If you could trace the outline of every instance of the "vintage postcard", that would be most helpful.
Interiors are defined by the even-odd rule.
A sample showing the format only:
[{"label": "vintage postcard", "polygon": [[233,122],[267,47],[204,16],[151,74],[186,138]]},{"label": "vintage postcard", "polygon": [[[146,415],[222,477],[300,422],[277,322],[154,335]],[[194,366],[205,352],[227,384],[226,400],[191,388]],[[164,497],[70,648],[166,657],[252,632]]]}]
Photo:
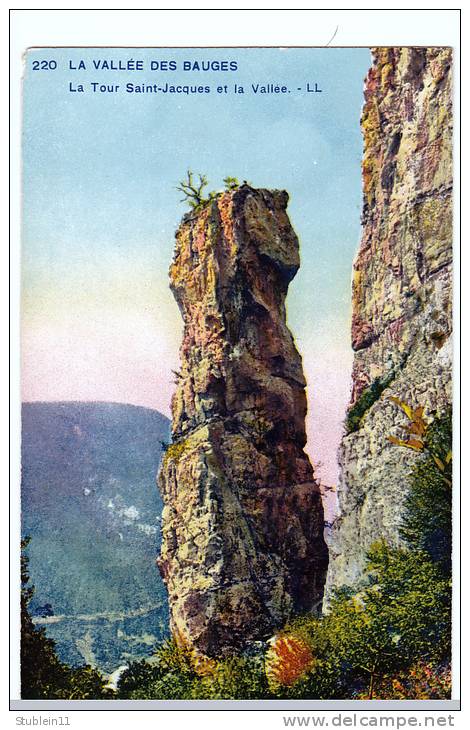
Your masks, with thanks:
[{"label": "vintage postcard", "polygon": [[22,383],[21,590],[21,698],[25,700],[90,700],[170,703],[265,702],[303,701],[446,700],[452,699],[452,450],[453,50],[448,46],[369,47],[32,47],[24,55],[22,155],[21,379]]}]

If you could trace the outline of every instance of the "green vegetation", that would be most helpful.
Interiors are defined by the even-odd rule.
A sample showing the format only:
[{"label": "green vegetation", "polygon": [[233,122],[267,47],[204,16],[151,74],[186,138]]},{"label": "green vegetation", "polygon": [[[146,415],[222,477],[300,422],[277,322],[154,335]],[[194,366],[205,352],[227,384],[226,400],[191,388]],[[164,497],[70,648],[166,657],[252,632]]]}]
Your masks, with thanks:
[{"label": "green vegetation", "polygon": [[419,661],[405,670],[384,678],[377,683],[376,698],[397,699],[442,699],[451,697],[451,671],[450,664],[446,663],[435,665],[430,665],[423,661]]},{"label": "green vegetation", "polygon": [[105,687],[105,681],[98,671],[87,665],[76,668],[70,667],[59,660],[55,650],[55,642],[46,637],[44,629],[35,627],[29,611],[29,605],[34,593],[34,587],[29,585],[28,559],[25,551],[30,541],[28,537],[21,541],[21,695],[23,699],[112,699],[115,693]]},{"label": "green vegetation", "polygon": [[401,530],[402,537],[413,550],[423,551],[441,568],[445,575],[451,576],[452,530],[452,413],[450,409],[442,418],[435,419],[426,432],[423,456],[412,468],[410,476],[410,486],[406,501],[406,511]]},{"label": "green vegetation", "polygon": [[435,419],[430,425],[424,417],[424,407],[414,409],[394,396],[389,399],[398,405],[408,418],[408,424],[399,426],[405,433],[404,439],[388,435],[388,440],[392,443],[421,453],[424,457],[413,466],[410,475],[410,485],[405,504],[405,514],[401,530],[401,535],[411,548],[425,551],[434,561],[438,563],[448,576],[451,572],[452,524],[452,502],[451,498],[452,480],[452,412],[450,408],[442,417]]},{"label": "green vegetation", "polygon": [[164,451],[163,463],[165,467],[169,460],[171,460],[176,464],[178,463],[182,456],[188,448],[188,439],[183,439],[179,441],[168,445],[167,445]]},{"label": "green vegetation", "polygon": [[375,402],[379,399],[383,392],[391,383],[395,377],[395,372],[393,371],[375,380],[367,387],[363,391],[354,405],[348,411],[345,421],[346,434],[350,434],[360,429],[363,417]]},{"label": "green vegetation", "polygon": [[119,681],[118,698],[125,699],[255,699],[268,696],[267,682],[263,667],[263,663],[260,657],[233,657],[213,663],[208,669],[197,671],[192,653],[177,646],[173,640],[169,640],[159,647],[150,661],[133,662],[122,674]]},{"label": "green vegetation", "polygon": [[269,698],[268,684],[261,656],[233,656],[221,661],[217,662],[211,672],[200,678],[193,686],[192,694],[195,699],[244,699],[248,700]]},{"label": "green vegetation", "polygon": [[70,668],[58,660],[53,642],[45,636],[44,630],[35,628],[27,608],[34,591],[29,585],[26,555],[22,553],[22,648],[22,697],[29,698],[209,699],[309,698],[330,699],[360,699],[449,698],[451,686],[450,666],[451,646],[451,469],[452,420],[450,411],[428,423],[424,419],[422,407],[414,409],[398,400],[393,399],[407,416],[406,439],[389,438],[396,446],[414,449],[417,461],[411,469],[409,487],[401,533],[405,544],[397,549],[380,540],[370,548],[364,575],[356,585],[336,593],[326,614],[318,619],[310,614],[297,617],[280,632],[275,643],[260,645],[249,652],[219,660],[202,662],[189,650],[170,640],[159,646],[150,659],[131,663],[121,676],[116,694],[106,688],[102,676],[90,667]]},{"label": "green vegetation", "polygon": [[[431,698],[450,698],[451,612],[450,560],[451,556],[451,412],[435,419],[431,425],[424,423],[422,407],[414,410],[395,400],[409,417],[408,441],[399,444],[420,452],[411,471],[402,535],[406,544],[400,548],[392,547],[381,541],[371,546],[364,576],[354,587],[338,591],[332,600],[328,613],[320,618],[309,615],[299,616],[279,633],[288,640],[279,642],[276,660],[277,683],[267,681],[273,649],[265,646],[253,655],[241,655],[209,663],[202,671],[189,651],[178,648],[172,640],[159,648],[151,660],[132,664],[122,675],[118,688],[119,698],[245,699],[260,698],[378,699]],[[282,682],[302,661],[305,656],[305,670],[295,682]],[[296,658],[291,652],[297,645],[300,651]],[[409,443],[419,440],[420,448]],[[287,664],[283,673],[282,661]]]},{"label": "green vegetation", "polygon": [[184,196],[181,200],[181,202],[188,202],[190,206],[194,210],[198,210],[213,199],[214,199],[217,193],[213,192],[205,194],[204,191],[208,184],[207,176],[199,173],[197,182],[192,171],[188,170],[186,176],[186,180],[180,181],[179,185],[175,188],[179,191],[182,192]]},{"label": "green vegetation", "polygon": [[425,553],[391,548],[384,543],[378,543],[370,550],[366,575],[361,585],[355,586],[355,593],[343,591],[334,598],[329,613],[320,619],[309,615],[299,617],[283,630],[286,635],[301,638],[309,647],[314,658],[313,666],[292,686],[269,685],[266,677],[264,652],[255,656],[236,656],[217,662],[202,674],[198,673],[191,655],[170,642],[158,649],[152,662],[134,662],[122,675],[118,690],[119,698],[208,699],[301,698],[335,699],[346,698],[386,698],[399,687],[413,696],[413,673],[420,666],[422,691],[426,691],[422,681],[426,678],[433,696],[447,697],[450,690],[449,672],[451,595],[450,581]]},{"label": "green vegetation", "polygon": [[133,662],[122,674],[119,681],[119,699],[156,699],[160,698],[171,699],[187,698],[191,696],[191,689],[197,678],[189,653],[179,647],[172,641],[165,641],[156,651],[151,661],[145,661]]},{"label": "green vegetation", "polygon": [[392,549],[382,542],[374,545],[369,553],[365,578],[362,585],[355,586],[353,596],[345,592],[338,594],[331,604],[329,613],[320,619],[301,617],[288,628],[309,642],[313,653],[320,661],[302,683],[302,692],[308,690],[308,696],[337,698],[366,696],[371,698],[377,696],[377,689],[386,679],[407,668],[420,658],[434,665],[444,662],[450,655],[450,583],[424,554],[401,549]]},{"label": "green vegetation", "polygon": [[240,186],[240,184],[237,178],[228,176],[223,179],[226,190],[233,190]]},{"label": "green vegetation", "polygon": [[[184,194],[180,202],[187,202],[194,211],[199,211],[207,204],[218,197],[222,193],[215,191],[205,192],[205,188],[209,185],[207,175],[198,173],[197,178],[191,170],[187,170],[186,179],[180,182],[176,189]],[[232,191],[240,187],[240,183],[236,177],[227,176],[223,180],[224,186],[226,191]],[[242,184],[250,184],[245,181]]]}]

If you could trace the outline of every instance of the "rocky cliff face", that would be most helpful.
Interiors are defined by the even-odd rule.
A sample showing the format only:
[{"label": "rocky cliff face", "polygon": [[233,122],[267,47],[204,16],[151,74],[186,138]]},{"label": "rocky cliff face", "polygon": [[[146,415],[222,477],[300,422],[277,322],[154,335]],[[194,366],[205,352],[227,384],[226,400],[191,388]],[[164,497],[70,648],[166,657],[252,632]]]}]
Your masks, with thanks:
[{"label": "rocky cliff face", "polygon": [[318,486],[314,481],[311,464],[304,452],[306,401],[301,359],[286,324],[285,301],[288,286],[299,267],[298,241],[286,213],[287,193],[242,187],[220,195],[199,212],[185,216],[176,236],[175,256],[170,271],[171,286],[184,320],[181,367],[172,404],[173,442],[167,450],[158,479],[164,501],[163,538],[159,567],[169,592],[172,631],[179,642],[191,644],[203,656],[219,656],[269,636],[295,612],[315,610],[321,603],[327,564],[327,552],[323,537],[323,510]]},{"label": "rocky cliff face", "polygon": [[387,396],[394,395],[415,406],[423,405],[428,415],[443,409],[451,400],[451,380],[452,142],[451,49],[389,48],[373,50],[373,63],[366,80],[364,111],[361,119],[364,141],[363,176],[363,236],[353,270],[352,344],[354,351],[351,406],[346,421],[348,431],[340,448],[341,477],[339,487],[340,516],[333,531],[327,584],[329,593],[331,588],[351,583],[361,574],[368,545],[382,536],[396,544],[410,464],[416,460],[416,455],[389,443],[385,436],[397,433],[397,425],[407,421]]}]

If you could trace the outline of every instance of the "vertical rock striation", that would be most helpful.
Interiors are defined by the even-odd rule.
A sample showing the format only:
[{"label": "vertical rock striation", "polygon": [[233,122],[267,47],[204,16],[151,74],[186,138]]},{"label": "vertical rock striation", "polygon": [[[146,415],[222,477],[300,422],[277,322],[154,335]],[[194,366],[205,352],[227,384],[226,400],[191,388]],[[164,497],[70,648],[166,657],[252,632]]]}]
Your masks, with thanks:
[{"label": "vertical rock striation", "polygon": [[362,126],[364,141],[363,174],[363,236],[353,270],[352,344],[354,352],[351,405],[346,420],[346,431],[340,450],[339,518],[333,530],[327,584],[328,595],[333,587],[350,584],[361,574],[367,547],[381,536],[396,544],[410,464],[416,461],[416,455],[390,444],[385,437],[407,420],[387,398],[392,394],[415,406],[424,405],[427,414],[444,409],[451,400],[451,359],[452,163],[452,121],[451,50],[435,48],[390,48],[373,50],[373,63],[366,80]]},{"label": "vertical rock striation", "polygon": [[169,593],[172,631],[179,642],[188,644],[204,656],[220,656],[245,646],[252,640],[266,638],[296,612],[315,610],[321,603],[327,564],[327,550],[324,542],[322,502],[309,459],[304,452],[306,403],[305,383],[300,356],[286,324],[285,299],[288,287],[299,266],[298,241],[286,214],[287,192],[256,190],[246,185],[222,194],[199,211],[185,216],[176,236],[176,251],[170,271],[171,286],[184,320],[181,367],[172,404],[173,441],[166,453],[159,475],[159,485],[164,500],[162,549],[158,564]]}]

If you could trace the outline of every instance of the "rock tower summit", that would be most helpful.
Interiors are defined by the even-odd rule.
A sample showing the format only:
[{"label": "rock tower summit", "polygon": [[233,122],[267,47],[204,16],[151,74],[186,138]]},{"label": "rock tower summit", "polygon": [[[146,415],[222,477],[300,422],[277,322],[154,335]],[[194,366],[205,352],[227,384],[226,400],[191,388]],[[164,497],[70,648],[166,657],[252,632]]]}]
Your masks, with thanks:
[{"label": "rock tower summit", "polygon": [[269,191],[245,185],[221,194],[200,209],[185,216],[177,232],[175,255],[170,270],[170,283],[184,320],[181,366],[172,403],[172,440],[160,469],[159,484],[164,502],[161,554],[158,563],[169,594],[172,631],[178,642],[190,645],[203,656],[221,656],[269,636],[296,612],[315,611],[321,604],[328,559],[323,534],[324,521],[322,501],[309,459],[303,450],[306,442],[305,421],[307,406],[301,359],[286,323],[285,300],[289,284],[299,268],[299,244],[286,212],[288,197],[285,191]]}]

